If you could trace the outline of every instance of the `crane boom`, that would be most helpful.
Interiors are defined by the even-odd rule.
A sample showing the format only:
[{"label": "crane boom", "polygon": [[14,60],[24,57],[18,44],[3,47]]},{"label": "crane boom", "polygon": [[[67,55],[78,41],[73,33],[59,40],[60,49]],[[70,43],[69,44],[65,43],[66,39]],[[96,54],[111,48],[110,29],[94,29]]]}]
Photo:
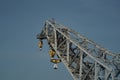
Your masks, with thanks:
[{"label": "crane boom", "polygon": [[[56,21],[51,20],[47,20],[46,19],[45,24],[40,34],[37,35],[37,39],[41,42],[39,46],[41,48],[43,43],[42,40],[47,39],[49,45],[51,50],[50,51],[51,62],[55,63],[55,69],[57,69],[57,66],[56,66],[59,62],[63,62],[65,66],[73,78],[75,80],[120,80],[120,54],[114,54],[106,49],[97,44],[91,40],[90,40],[82,35],[71,29],[55,22]],[[57,58],[54,57],[56,56]]]}]

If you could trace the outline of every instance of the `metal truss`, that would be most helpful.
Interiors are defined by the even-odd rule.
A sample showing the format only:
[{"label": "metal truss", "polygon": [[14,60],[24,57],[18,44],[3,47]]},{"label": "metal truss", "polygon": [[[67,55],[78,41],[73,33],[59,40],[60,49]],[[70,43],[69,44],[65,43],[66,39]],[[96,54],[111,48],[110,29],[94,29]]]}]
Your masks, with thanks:
[{"label": "metal truss", "polygon": [[41,41],[45,39],[47,39],[49,45],[51,49],[55,51],[58,58],[62,61],[69,72],[73,78],[75,80],[120,80],[120,54],[114,54],[94,42],[90,40],[78,33],[73,30],[66,27],[62,25],[56,23],[55,21],[51,20],[46,20],[44,27],[40,34],[37,35],[37,39],[38,39]]}]

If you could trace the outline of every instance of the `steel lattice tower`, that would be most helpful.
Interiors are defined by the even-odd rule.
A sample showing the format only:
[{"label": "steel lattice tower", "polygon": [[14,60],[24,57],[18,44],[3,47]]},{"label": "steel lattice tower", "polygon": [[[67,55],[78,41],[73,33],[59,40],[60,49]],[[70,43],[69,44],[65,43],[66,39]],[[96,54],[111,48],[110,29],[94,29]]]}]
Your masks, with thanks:
[{"label": "steel lattice tower", "polygon": [[[52,52],[50,52],[51,62],[55,63],[56,65],[56,67],[59,62],[63,62],[65,66],[73,78],[75,80],[120,80],[120,54],[114,54],[106,49],[102,47],[94,42],[90,40],[78,33],[73,30],[66,27],[62,25],[56,23],[55,21],[51,20],[46,20],[45,24],[40,34],[37,35],[37,39],[39,39],[40,43],[39,42],[39,47],[42,48],[42,44],[43,44],[42,40],[47,39],[48,43],[49,46]],[[54,58],[54,56],[57,56],[57,58]]]}]

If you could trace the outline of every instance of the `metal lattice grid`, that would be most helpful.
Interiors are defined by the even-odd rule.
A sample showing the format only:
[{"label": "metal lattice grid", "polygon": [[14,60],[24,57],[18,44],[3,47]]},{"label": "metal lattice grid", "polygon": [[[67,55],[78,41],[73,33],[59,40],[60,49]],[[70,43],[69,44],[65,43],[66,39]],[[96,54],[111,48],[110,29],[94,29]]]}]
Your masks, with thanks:
[{"label": "metal lattice grid", "polygon": [[[38,38],[40,42],[41,41],[45,39],[47,39],[49,47],[51,48],[51,50],[55,51],[55,55],[56,55],[58,59],[57,60],[59,61],[51,61],[53,62],[56,64],[57,64],[62,61],[69,72],[73,78],[75,80],[120,80],[120,54],[114,54],[106,49],[102,47],[94,42],[90,40],[78,33],[73,30],[66,27],[62,25],[58,24],[54,21],[50,20],[47,20],[45,23],[44,27],[40,34],[37,35],[37,40]],[[50,58],[53,59],[53,58],[54,57]]]}]

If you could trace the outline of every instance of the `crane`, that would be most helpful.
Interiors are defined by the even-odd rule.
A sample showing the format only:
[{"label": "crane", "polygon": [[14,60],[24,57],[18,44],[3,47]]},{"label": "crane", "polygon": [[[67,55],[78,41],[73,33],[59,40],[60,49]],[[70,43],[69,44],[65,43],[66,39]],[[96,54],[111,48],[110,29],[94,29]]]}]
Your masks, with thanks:
[{"label": "crane", "polygon": [[109,51],[98,44],[91,40],[90,40],[84,36],[77,32],[72,29],[69,28],[63,25],[56,23],[56,21],[54,20],[46,20],[43,28],[39,34],[37,34],[37,38],[39,41],[38,45],[41,50],[43,45],[43,40],[45,40],[46,39],[50,48],[49,52],[50,58],[50,62],[54,63],[54,69],[58,69],[58,68],[57,64],[61,62],[63,63],[70,74],[72,76],[73,80],[120,80],[120,54],[115,54]]}]

